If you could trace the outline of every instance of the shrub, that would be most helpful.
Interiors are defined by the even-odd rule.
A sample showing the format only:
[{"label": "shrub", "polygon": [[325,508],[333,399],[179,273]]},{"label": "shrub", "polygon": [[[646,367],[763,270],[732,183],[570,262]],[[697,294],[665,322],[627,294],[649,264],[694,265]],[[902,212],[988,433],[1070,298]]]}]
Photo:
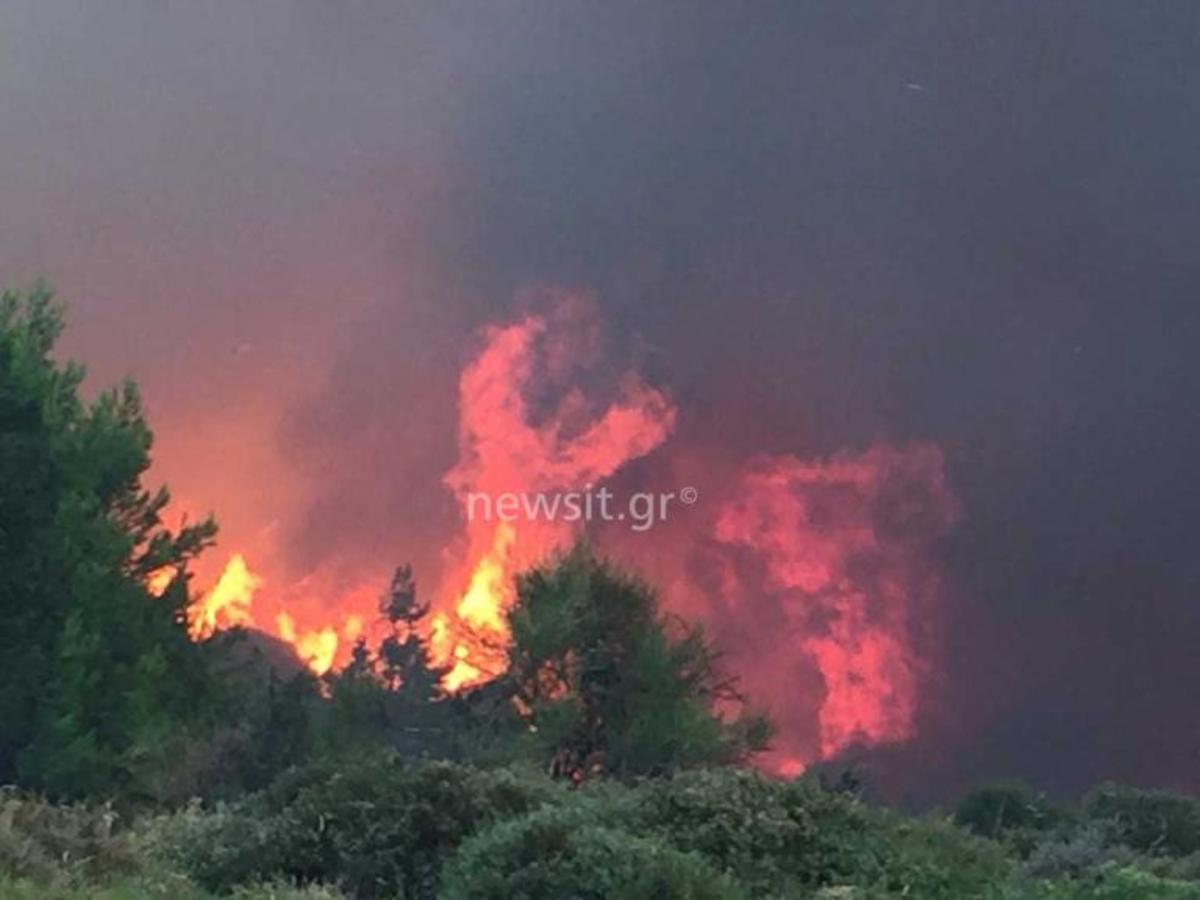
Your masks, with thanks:
[{"label": "shrub", "polygon": [[1181,856],[1200,851],[1200,800],[1164,791],[1147,791],[1113,785],[1106,785],[1092,791],[1084,800],[1084,813],[1087,819],[1099,827],[1110,842],[1122,844],[1142,852]]},{"label": "shrub", "polygon": [[680,775],[668,781],[646,784],[638,793],[638,826],[681,850],[697,852],[761,896],[795,896],[826,887],[848,888],[855,885],[927,898],[958,898],[1004,876],[1008,868],[996,846],[969,837],[944,822],[909,822],[870,807],[844,793],[827,791],[808,779],[782,783],[747,770],[721,769]]},{"label": "shrub", "polygon": [[242,804],[205,814],[195,810],[160,824],[157,844],[202,886],[212,890],[227,890],[235,885],[280,878],[299,883],[333,883],[357,897],[400,896],[411,898],[435,897],[441,864],[469,834],[496,820],[518,816],[564,796],[566,791],[546,780],[505,770],[483,772],[451,763],[407,763],[395,756],[341,767],[315,766],[290,773],[265,793]]},{"label": "shrub", "polygon": [[14,877],[29,879],[41,885],[65,885],[136,871],[140,863],[135,847],[129,837],[114,833],[115,814],[108,808],[55,805],[38,798],[5,790],[0,792],[0,870]]},{"label": "shrub", "polygon": [[1043,795],[1035,794],[1029,786],[1017,781],[986,786],[965,796],[957,807],[954,818],[956,824],[980,836],[997,838],[1014,831],[1034,831],[1046,829],[1057,823],[1061,817]]},{"label": "shrub", "polygon": [[1126,866],[1134,862],[1135,854],[1129,848],[1110,844],[1100,830],[1093,826],[1054,832],[1033,846],[1027,857],[1024,867],[1025,873],[1040,878],[1079,878],[1095,873],[1110,865]]},{"label": "shrub", "polygon": [[877,893],[869,895],[912,897],[927,900],[957,900],[983,896],[988,887],[1004,882],[1014,869],[998,844],[965,834],[948,821],[903,819],[891,812],[878,812],[879,822],[862,843],[862,866],[857,875],[857,882],[869,886]]},{"label": "shrub", "polygon": [[210,810],[202,809],[197,802],[172,814],[157,817],[142,824],[140,831],[141,842],[150,857],[168,867],[178,867],[199,884],[212,890],[227,890],[237,885],[268,880],[277,876],[284,867],[282,853],[285,849],[279,841],[279,822],[268,816],[256,815],[250,804],[228,805],[222,804]]},{"label": "shrub", "polygon": [[740,900],[749,894],[694,853],[683,853],[657,840],[638,837],[617,829],[591,824],[578,810],[549,808],[515,820],[498,823],[467,841],[447,866],[441,897],[445,900],[618,900],[648,898],[659,900]]},{"label": "shrub", "polygon": [[[121,879],[105,885],[90,884],[78,887],[51,887],[26,879],[9,879],[0,875],[0,895],[7,900],[152,900],[212,900],[212,896],[180,877],[162,876]],[[230,896],[232,900],[343,900],[344,895],[328,887],[312,886],[302,888],[284,884],[269,884],[236,889]]]},{"label": "shrub", "polygon": [[1016,882],[998,887],[986,895],[989,900],[1196,900],[1200,895],[1200,887],[1192,883],[1162,878],[1137,868],[1111,866],[1088,878],[1033,882]]},{"label": "shrub", "polygon": [[771,780],[753,770],[717,769],[682,774],[672,779],[646,783],[636,794],[638,827],[661,838],[680,850],[699,853],[756,891],[780,891],[796,887],[841,883],[850,878],[856,867],[857,834],[866,827],[864,810],[854,799],[826,792],[806,781],[787,784]]}]

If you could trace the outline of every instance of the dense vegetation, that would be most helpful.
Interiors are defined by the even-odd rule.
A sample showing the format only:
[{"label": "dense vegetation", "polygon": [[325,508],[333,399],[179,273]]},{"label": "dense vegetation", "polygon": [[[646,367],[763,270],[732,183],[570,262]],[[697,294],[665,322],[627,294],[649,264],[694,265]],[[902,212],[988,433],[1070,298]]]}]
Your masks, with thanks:
[{"label": "dense vegetation", "polygon": [[[169,495],[143,487],[152,440],[133,384],[81,401],[82,371],[51,356],[63,319],[48,290],[38,288],[0,298],[0,785],[0,896],[23,898],[404,898],[569,900],[893,897],[1000,900],[1200,897],[1200,800],[1105,785],[1071,806],[1058,806],[1020,784],[991,785],[963,799],[954,814],[909,818],[862,801],[849,778],[830,789],[815,778],[772,780],[743,765],[770,740],[770,729],[723,676],[702,632],[661,615],[652,588],[579,548],[520,577],[506,676],[476,691],[446,697],[422,636],[427,609],[410,568],[401,566],[379,608],[388,633],[375,647],[360,641],[346,670],[322,680],[271,662],[248,634],[228,633],[198,644],[187,637],[188,565],[216,536],[210,520],[172,531],[161,522]],[[147,587],[166,571],[168,587]]]}]

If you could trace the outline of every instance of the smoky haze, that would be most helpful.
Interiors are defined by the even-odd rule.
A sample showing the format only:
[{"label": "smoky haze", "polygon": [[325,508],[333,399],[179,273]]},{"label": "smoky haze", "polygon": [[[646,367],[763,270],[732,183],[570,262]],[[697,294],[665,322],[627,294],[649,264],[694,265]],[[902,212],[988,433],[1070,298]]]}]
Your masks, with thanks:
[{"label": "smoky haze", "polygon": [[676,434],[642,474],[678,472],[690,459],[731,460],[766,454],[818,456],[883,441],[937,443],[962,514],[941,545],[946,580],[916,738],[870,761],[896,793],[923,803],[989,777],[1018,776],[1068,792],[1104,778],[1200,789],[1200,563],[1193,531],[1200,509],[1200,359],[1200,17],[1187,4],[761,3],[748,8],[707,3],[77,3],[8,0],[0,6],[0,271],[10,285],[46,275],[72,305],[66,351],[88,361],[96,386],[130,373],[143,385],[158,438],[158,469],[188,510],[218,512],[226,546],[247,546],[278,571],[378,568],[409,558],[432,578],[459,513],[441,479],[455,458],[457,378],[485,323],[507,316],[530,285],[566,285],[594,296],[615,356],[671,392],[679,411]]}]

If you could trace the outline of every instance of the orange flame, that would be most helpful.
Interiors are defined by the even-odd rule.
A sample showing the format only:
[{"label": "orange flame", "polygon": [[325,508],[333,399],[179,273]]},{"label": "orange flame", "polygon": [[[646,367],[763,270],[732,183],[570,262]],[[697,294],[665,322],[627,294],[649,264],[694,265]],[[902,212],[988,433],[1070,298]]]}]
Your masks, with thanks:
[{"label": "orange flame", "polygon": [[252,609],[254,596],[262,583],[262,579],[249,570],[244,557],[239,553],[233,555],[214,587],[200,598],[189,611],[189,633],[197,640],[207,638],[217,631],[237,626],[251,626],[255,624]]},{"label": "orange flame", "polygon": [[177,574],[177,570],[172,567],[168,566],[156,570],[150,573],[146,578],[146,589],[153,597],[161,597],[166,591],[174,580]]},{"label": "orange flame", "polygon": [[[235,553],[229,560],[213,588],[194,601],[189,611],[189,631],[194,640],[204,640],[219,631],[235,627],[262,627],[255,615],[256,600],[260,598],[265,580],[250,569],[243,554]],[[297,610],[290,611],[283,607],[280,597],[267,598],[267,608],[274,607],[275,636],[292,646],[298,659],[316,674],[321,675],[331,670],[338,662],[343,662],[355,640],[365,633],[364,616],[357,613],[345,613],[341,628],[325,623],[304,627],[297,624]],[[314,614],[305,615],[305,621],[316,622],[323,618],[327,621],[332,612],[322,607]],[[350,606],[361,605],[362,595],[349,594],[342,597]]]},{"label": "orange flame", "polygon": [[[491,504],[504,494],[532,495],[582,489],[600,482],[629,461],[657,447],[672,432],[676,411],[664,394],[646,385],[635,373],[626,373],[607,407],[586,393],[580,382],[595,361],[598,332],[590,303],[580,297],[557,295],[545,314],[530,314],[507,326],[486,329],[483,351],[464,369],[460,381],[460,457],[444,481],[456,492],[467,518],[465,552],[434,617],[431,644],[437,663],[451,668],[443,683],[449,691],[480,683],[503,672],[508,634],[504,616],[513,599],[515,574],[576,540],[583,523],[527,517],[503,520],[472,516],[470,497],[483,497]],[[547,389],[558,398],[547,403]]]},{"label": "orange flame", "polygon": [[[827,461],[806,462],[790,456],[767,461],[738,479],[736,496],[720,510],[715,527],[715,540],[731,551],[722,584],[722,601],[730,604],[747,649],[738,661],[751,695],[774,703],[789,755],[777,761],[779,770],[794,773],[816,758],[830,758],[856,743],[873,744],[903,740],[913,734],[920,672],[916,647],[925,602],[937,587],[928,549],[953,520],[957,508],[945,485],[941,452],[931,445],[899,449],[879,446],[859,455],[842,454]],[[748,554],[762,569],[754,597],[741,579]],[[801,706],[814,711],[815,735],[798,719]],[[813,686],[802,689],[779,680],[790,676]],[[813,697],[808,703],[797,703],[797,697]],[[752,608],[763,624],[749,618]],[[744,567],[733,573],[736,558]]]},{"label": "orange flame", "polygon": [[[459,381],[460,454],[444,482],[456,493],[466,513],[469,495],[533,494],[585,489],[609,477],[628,461],[655,449],[672,431],[676,412],[667,397],[630,372],[620,379],[606,407],[581,384],[596,362],[599,332],[590,301],[571,295],[547,296],[546,313],[531,313],[509,324],[485,329],[481,351],[465,368]],[[576,539],[583,523],[558,520],[469,520],[463,540],[446,554],[453,561],[435,604],[427,635],[435,664],[449,669],[442,685],[451,692],[490,680],[503,671],[508,637],[505,614],[513,599],[515,574]],[[364,622],[376,612],[383,582],[350,591],[335,580],[307,577],[280,593],[262,596],[263,579],[250,570],[242,553],[233,555],[214,587],[195,602],[189,616],[191,635],[201,640],[224,628],[274,622],[276,636],[293,646],[298,657],[318,675],[345,663],[355,639],[366,632]],[[335,608],[344,623],[340,628],[329,622]],[[547,409],[546,392],[558,397]]]}]

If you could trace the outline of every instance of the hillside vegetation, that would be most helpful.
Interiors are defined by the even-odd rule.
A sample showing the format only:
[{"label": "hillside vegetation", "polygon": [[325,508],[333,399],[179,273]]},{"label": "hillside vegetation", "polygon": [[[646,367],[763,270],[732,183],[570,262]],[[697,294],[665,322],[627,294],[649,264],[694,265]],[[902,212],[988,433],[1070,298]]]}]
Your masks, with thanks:
[{"label": "hillside vegetation", "polygon": [[702,630],[664,617],[652,587],[580,546],[523,574],[517,581],[506,674],[477,689],[447,695],[426,644],[428,607],[408,566],[400,566],[379,605],[385,636],[372,646],[360,640],[345,670],[320,679],[263,651],[263,638],[231,630],[199,642],[188,636],[189,565],[217,535],[213,520],[171,531],[161,522],[170,494],[143,486],[153,441],[135,385],[126,384],[89,402],[80,397],[83,369],[52,357],[63,314],[47,289],[0,296],[0,786],[0,898],[180,898],[424,900],[738,900],[742,898],[1060,900],[1200,897],[1200,803],[1190,797],[1106,785],[1062,808],[1018,784],[986,787],[963,799],[955,813],[910,817],[866,803],[846,777],[833,789],[814,777],[776,781],[753,770],[754,756],[770,744],[771,725],[723,672]]}]

